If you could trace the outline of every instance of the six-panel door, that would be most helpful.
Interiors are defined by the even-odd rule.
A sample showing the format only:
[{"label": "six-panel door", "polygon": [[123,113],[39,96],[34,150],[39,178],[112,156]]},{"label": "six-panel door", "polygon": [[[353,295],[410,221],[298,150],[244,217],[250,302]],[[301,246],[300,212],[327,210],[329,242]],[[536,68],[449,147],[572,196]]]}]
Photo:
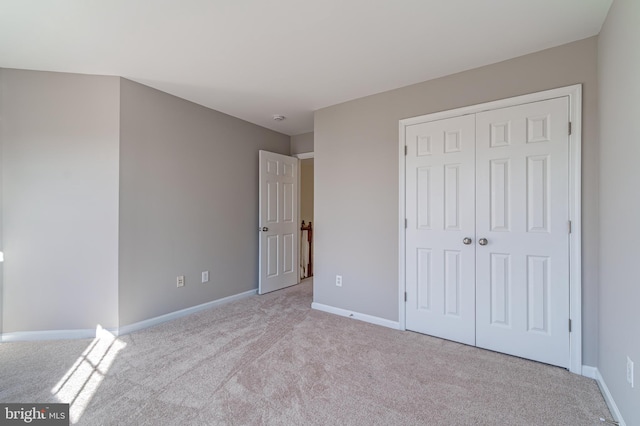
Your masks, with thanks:
[{"label": "six-panel door", "polygon": [[568,98],[554,99],[409,126],[405,130],[406,157],[405,196],[407,220],[406,239],[406,328],[412,330],[564,367],[569,366],[569,335],[568,134]]},{"label": "six-panel door", "polygon": [[477,346],[564,367],[569,367],[569,244],[568,221],[569,216],[568,155],[568,99],[564,97],[550,100],[479,113],[476,117],[476,230],[478,238],[487,238],[487,246],[476,246],[476,281],[477,303],[476,340]]},{"label": "six-panel door", "polygon": [[259,188],[259,216],[260,220],[259,231],[259,293],[262,294],[296,284],[298,280],[298,250],[297,246],[298,226],[297,220],[298,188],[298,159],[261,150],[259,154],[259,173],[260,177]]},{"label": "six-panel door", "polygon": [[406,241],[406,268],[407,286],[406,325],[412,330],[469,344],[475,344],[475,265],[475,254],[473,244],[465,245],[464,238],[473,238],[475,233],[474,180],[475,156],[475,120],[473,116],[464,116],[410,126],[406,133],[407,154],[406,161],[406,204],[407,218]]}]

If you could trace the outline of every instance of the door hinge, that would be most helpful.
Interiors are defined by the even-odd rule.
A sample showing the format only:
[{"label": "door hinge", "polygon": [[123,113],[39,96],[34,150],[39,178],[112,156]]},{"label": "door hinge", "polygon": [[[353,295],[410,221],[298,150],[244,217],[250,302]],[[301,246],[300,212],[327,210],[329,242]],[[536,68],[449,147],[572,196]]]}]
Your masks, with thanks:
[{"label": "door hinge", "polygon": [[408,153],[408,148],[406,144],[404,147],[404,151],[405,157]]},{"label": "door hinge", "polygon": [[572,122],[567,123],[569,124],[568,127],[568,134],[571,135],[572,133]]},{"label": "door hinge", "polygon": [[405,225],[405,229],[407,229],[408,225],[408,221],[405,217],[404,223]]},{"label": "door hinge", "polygon": [[405,292],[404,295],[404,301],[407,302],[407,292]]},{"label": "door hinge", "polygon": [[570,318],[568,322],[569,328],[569,333],[571,333],[572,329],[572,322]]},{"label": "door hinge", "polygon": [[571,234],[572,232],[572,222],[570,219],[568,222],[568,233]]}]

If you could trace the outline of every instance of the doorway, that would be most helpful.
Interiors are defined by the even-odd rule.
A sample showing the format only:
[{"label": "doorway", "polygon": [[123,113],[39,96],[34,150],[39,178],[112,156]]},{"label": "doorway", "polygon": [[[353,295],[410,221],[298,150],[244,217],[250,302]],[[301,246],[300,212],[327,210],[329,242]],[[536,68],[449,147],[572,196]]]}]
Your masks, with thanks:
[{"label": "doorway", "polygon": [[313,247],[315,230],[314,227],[314,155],[312,151],[311,153],[297,154],[300,166],[300,194],[299,198],[300,202],[299,211],[300,233],[300,280],[307,279],[313,277],[314,265],[314,251]]}]

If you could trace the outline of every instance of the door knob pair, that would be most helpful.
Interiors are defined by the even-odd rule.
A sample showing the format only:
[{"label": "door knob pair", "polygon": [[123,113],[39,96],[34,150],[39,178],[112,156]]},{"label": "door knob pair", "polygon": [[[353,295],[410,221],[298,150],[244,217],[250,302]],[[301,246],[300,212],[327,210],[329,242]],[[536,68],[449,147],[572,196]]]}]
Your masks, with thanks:
[{"label": "door knob pair", "polygon": [[[478,243],[483,246],[487,245],[488,244],[488,240],[486,238],[482,238],[478,240]],[[463,243],[466,245],[470,245],[472,243],[472,239],[468,237],[467,237],[463,239]]]}]

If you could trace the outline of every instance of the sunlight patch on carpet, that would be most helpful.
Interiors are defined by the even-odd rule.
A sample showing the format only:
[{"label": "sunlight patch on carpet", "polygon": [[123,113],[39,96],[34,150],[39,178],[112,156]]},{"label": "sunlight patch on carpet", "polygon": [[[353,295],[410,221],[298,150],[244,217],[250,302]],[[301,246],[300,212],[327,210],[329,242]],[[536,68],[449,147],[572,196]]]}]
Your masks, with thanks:
[{"label": "sunlight patch on carpet", "polygon": [[74,424],[78,422],[97,390],[117,355],[127,344],[99,325],[96,329],[96,337],[57,384],[53,388],[51,392],[61,403],[70,403],[70,421]]}]

